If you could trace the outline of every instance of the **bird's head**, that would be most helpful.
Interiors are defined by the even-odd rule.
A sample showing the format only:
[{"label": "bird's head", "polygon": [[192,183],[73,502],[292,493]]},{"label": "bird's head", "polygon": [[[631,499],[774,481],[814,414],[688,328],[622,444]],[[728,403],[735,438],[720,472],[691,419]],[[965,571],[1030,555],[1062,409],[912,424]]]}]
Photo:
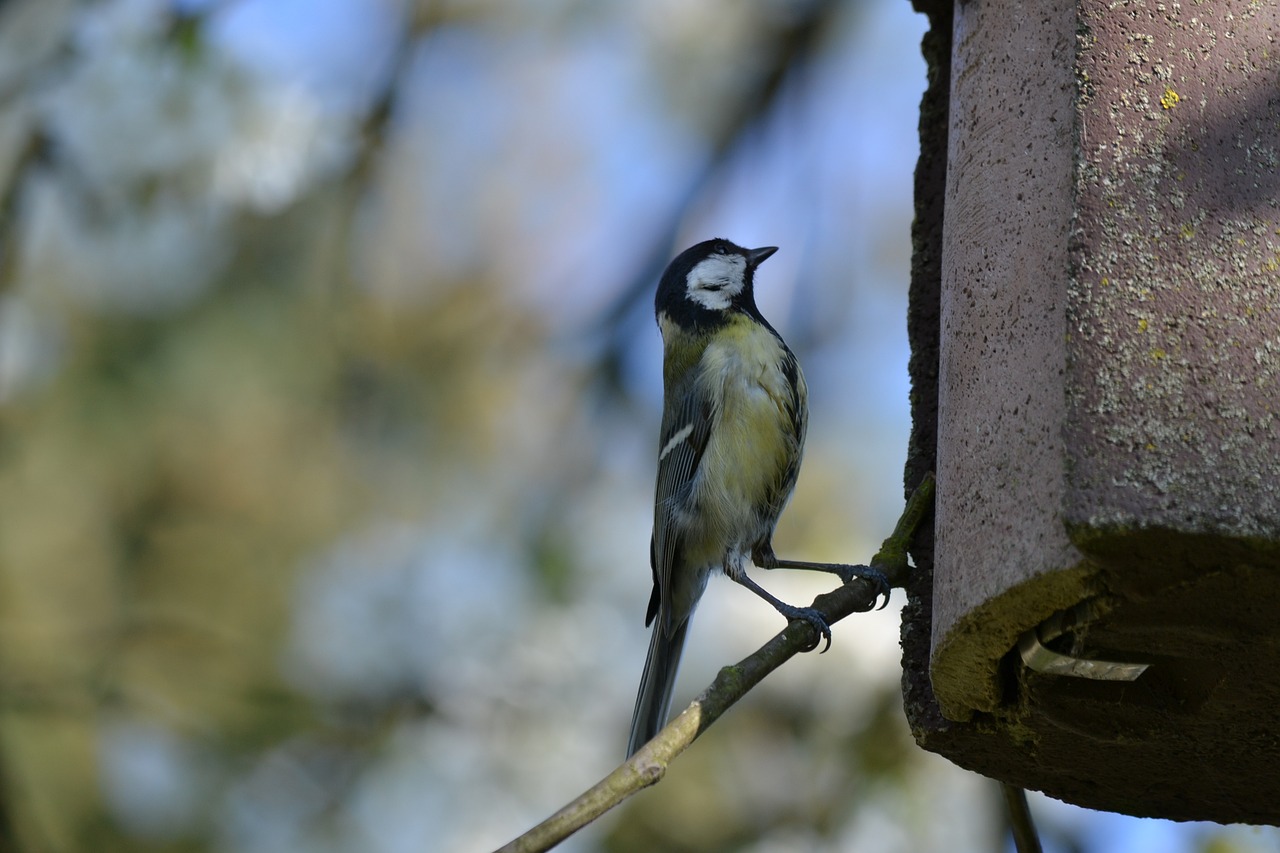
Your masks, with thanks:
[{"label": "bird's head", "polygon": [[660,281],[655,301],[657,315],[686,328],[696,328],[715,324],[735,310],[758,315],[754,300],[753,281],[755,268],[776,251],[776,247],[746,249],[724,239],[713,239],[698,244],[684,251],[669,264]]}]

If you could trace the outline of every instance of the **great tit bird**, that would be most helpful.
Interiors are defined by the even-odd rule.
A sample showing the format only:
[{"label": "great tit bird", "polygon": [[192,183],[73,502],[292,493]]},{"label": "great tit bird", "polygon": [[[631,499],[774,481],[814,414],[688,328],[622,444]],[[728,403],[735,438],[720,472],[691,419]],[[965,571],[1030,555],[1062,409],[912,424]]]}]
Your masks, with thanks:
[{"label": "great tit bird", "polygon": [[654,525],[649,552],[654,584],[645,621],[653,630],[632,720],[628,751],[630,757],[664,726],[690,618],[712,572],[720,570],[773,605],[786,619],[807,621],[830,645],[830,628],[816,609],[787,605],[747,576],[747,563],[763,568],[798,568],[833,572],[846,582],[859,575],[873,581],[888,600],[889,587],[884,577],[868,567],[781,560],[774,553],[771,540],[778,519],[794,488],[801,461],[807,426],[807,388],[795,356],[757,309],[752,285],[756,268],[778,250],[774,247],[746,249],[724,239],[712,239],[689,248],[674,259],[662,275],[654,306],[664,345],[664,408],[660,431]]}]

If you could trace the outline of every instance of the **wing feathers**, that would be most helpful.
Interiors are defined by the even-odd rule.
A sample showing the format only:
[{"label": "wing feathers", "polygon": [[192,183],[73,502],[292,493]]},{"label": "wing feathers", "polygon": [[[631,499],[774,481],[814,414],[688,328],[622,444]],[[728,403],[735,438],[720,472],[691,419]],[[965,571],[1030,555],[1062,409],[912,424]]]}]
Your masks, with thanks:
[{"label": "wing feathers", "polygon": [[[682,619],[686,614],[673,614],[671,606],[671,574],[680,546],[678,518],[681,513],[709,438],[714,417],[714,403],[699,391],[692,378],[673,390],[678,403],[667,410],[660,440],[661,451],[659,460],[655,501],[655,514],[651,558],[655,583],[665,617],[669,621]],[[669,623],[667,631],[675,626]]]}]

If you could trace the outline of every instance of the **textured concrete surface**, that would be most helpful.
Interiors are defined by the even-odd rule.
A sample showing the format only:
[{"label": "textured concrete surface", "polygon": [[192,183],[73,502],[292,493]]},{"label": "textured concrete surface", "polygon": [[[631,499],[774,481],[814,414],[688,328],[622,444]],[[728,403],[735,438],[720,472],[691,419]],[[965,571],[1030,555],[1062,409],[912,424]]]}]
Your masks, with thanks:
[{"label": "textured concrete surface", "polygon": [[[935,537],[920,537],[903,634],[907,714],[919,743],[969,768],[1087,806],[1153,816],[1276,823],[1280,818],[1280,678],[1280,509],[1276,471],[1280,451],[1276,375],[1280,354],[1280,14],[1276,5],[1234,0],[1206,3],[1081,0],[1073,5],[976,0],[955,4],[915,0],[934,28],[924,42],[932,79],[922,110],[910,324],[914,423],[907,483],[932,466],[940,475]],[[1012,651],[1019,635],[1059,610],[1087,599],[1101,615],[1062,643],[1058,651],[1152,664],[1135,683],[1105,683],[1031,673]]]},{"label": "textured concrete surface", "polygon": [[1060,572],[1081,560],[1059,519],[1066,489],[1064,463],[1066,278],[1072,213],[1075,12],[1071,5],[974,2],[962,6],[955,19],[942,266],[938,444],[937,568],[934,586],[934,687],[946,715],[962,720],[973,710],[991,711],[1001,701],[993,661],[998,661],[1027,626],[1026,609],[998,598],[1008,593],[1044,601],[1030,624],[1083,598],[1083,575]]},{"label": "textured concrete surface", "polygon": [[1084,4],[1078,72],[1081,82],[1076,237],[1069,293],[1068,441],[1073,461],[1068,518],[1087,537],[1131,525],[1273,537],[1280,514],[1280,422],[1280,200],[1280,26],[1275,3],[1224,2],[1197,4],[1127,4],[1115,11],[1100,3]]}]

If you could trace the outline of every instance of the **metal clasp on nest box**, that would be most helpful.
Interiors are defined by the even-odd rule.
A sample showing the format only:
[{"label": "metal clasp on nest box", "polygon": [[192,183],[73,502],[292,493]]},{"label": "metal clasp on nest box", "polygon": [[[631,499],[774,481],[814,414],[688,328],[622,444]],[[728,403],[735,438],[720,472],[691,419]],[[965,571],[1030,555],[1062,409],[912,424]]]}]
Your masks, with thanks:
[{"label": "metal clasp on nest box", "polygon": [[1111,681],[1135,681],[1150,665],[1143,663],[1128,663],[1080,658],[1054,651],[1044,645],[1092,620],[1097,614],[1091,603],[1085,602],[1069,610],[1056,613],[1038,626],[1027,631],[1019,638],[1018,649],[1025,664],[1030,668],[1041,673]]}]

